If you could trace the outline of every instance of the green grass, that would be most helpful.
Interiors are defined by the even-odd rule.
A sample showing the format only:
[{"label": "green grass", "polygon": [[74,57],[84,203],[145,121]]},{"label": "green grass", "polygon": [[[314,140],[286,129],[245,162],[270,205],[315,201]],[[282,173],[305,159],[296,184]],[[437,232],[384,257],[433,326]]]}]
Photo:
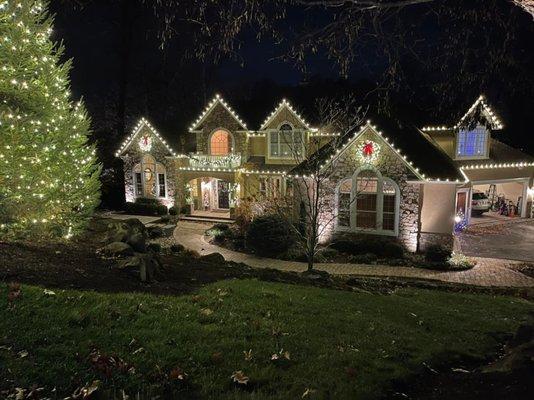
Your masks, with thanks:
[{"label": "green grass", "polygon": [[[511,334],[532,308],[531,303],[517,298],[453,293],[416,289],[402,289],[391,295],[366,294],[248,280],[221,281],[206,287],[197,296],[167,297],[139,294],[105,294],[75,291],[57,291],[55,296],[46,296],[42,288],[25,286],[14,310],[7,309],[7,288],[0,288],[0,344],[12,350],[0,349],[0,387],[42,385],[48,390],[57,387],[59,396],[69,394],[80,385],[99,378],[107,388],[125,389],[127,393],[155,393],[172,388],[183,391],[181,398],[246,399],[285,399],[300,398],[307,387],[316,391],[307,398],[363,399],[380,397],[387,390],[392,379],[405,378],[426,368],[423,363],[438,368],[440,363],[453,357],[482,359],[495,353],[504,334]],[[111,377],[105,377],[91,367],[87,357],[94,346],[105,354],[115,354],[135,366],[135,374],[114,373]],[[229,376],[240,369],[249,377],[254,393],[234,387]],[[168,373],[177,365],[188,374],[187,384],[167,381]],[[289,351],[291,360],[283,365],[276,365],[269,358],[281,349]],[[246,362],[243,351],[252,349],[253,360]],[[223,353],[218,361],[211,358],[214,352]],[[29,355],[22,358],[16,353],[26,349]],[[202,313],[203,309],[213,310],[213,314]]]}]

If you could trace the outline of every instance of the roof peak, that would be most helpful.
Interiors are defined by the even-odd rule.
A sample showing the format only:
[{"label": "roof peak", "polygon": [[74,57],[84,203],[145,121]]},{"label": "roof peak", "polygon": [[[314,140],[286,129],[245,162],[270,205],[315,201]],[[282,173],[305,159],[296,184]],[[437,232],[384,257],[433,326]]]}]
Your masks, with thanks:
[{"label": "roof peak", "polygon": [[220,95],[216,93],[212,100],[208,104],[202,113],[198,117],[195,122],[190,125],[189,131],[191,132],[197,129],[199,126],[213,110],[217,104],[221,104],[240,125],[246,130],[247,130],[246,124],[239,116]]}]

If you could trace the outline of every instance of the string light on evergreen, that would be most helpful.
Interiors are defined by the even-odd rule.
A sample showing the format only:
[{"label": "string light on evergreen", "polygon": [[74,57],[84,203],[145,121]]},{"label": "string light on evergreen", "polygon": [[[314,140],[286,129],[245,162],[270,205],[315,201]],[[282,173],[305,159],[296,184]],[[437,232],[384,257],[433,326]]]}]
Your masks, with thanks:
[{"label": "string light on evergreen", "polygon": [[0,3],[0,18],[2,25],[2,36],[0,40],[0,58],[2,62],[0,77],[0,146],[0,236],[19,237],[60,237],[69,238],[82,231],[98,202],[100,185],[99,181],[100,167],[96,161],[95,147],[88,144],[90,122],[82,102],[70,101],[69,80],[70,62],[62,63],[63,49],[51,41],[52,21],[41,1],[25,0],[12,1],[5,0]]}]

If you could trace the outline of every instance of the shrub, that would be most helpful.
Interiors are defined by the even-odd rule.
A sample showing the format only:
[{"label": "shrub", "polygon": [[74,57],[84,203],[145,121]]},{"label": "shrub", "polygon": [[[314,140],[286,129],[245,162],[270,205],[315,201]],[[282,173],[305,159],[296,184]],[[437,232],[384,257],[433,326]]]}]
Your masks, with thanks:
[{"label": "shrub", "polygon": [[452,253],[449,248],[439,244],[435,244],[428,247],[426,251],[425,256],[426,261],[433,262],[447,262],[450,257],[451,257]]},{"label": "shrub", "polygon": [[328,260],[335,259],[338,255],[339,254],[338,250],[328,247],[320,250],[319,251],[317,254],[319,256],[323,258],[321,259]]},{"label": "shrub", "polygon": [[247,231],[246,240],[246,246],[257,254],[263,256],[268,256],[272,257],[285,252],[295,243],[295,238],[291,231],[288,221],[281,217],[275,214],[257,216],[250,224]]},{"label": "shrub", "polygon": [[171,252],[175,253],[179,253],[185,250],[184,246],[180,244],[172,244],[170,247]]},{"label": "shrub", "polygon": [[402,245],[390,238],[370,235],[366,235],[364,236],[359,236],[351,240],[340,240],[332,243],[331,248],[350,255],[362,255],[371,253],[379,257],[392,258],[402,258],[404,255],[404,249]]},{"label": "shrub", "polygon": [[348,258],[350,263],[361,264],[372,264],[376,262],[377,261],[377,257],[375,254],[371,253],[365,253],[367,254],[352,255]]},{"label": "shrub", "polygon": [[453,252],[450,258],[448,259],[447,264],[448,264],[450,269],[457,270],[463,270],[472,268],[476,265],[476,261],[462,254]]},{"label": "shrub", "polygon": [[404,247],[399,243],[391,241],[384,243],[381,256],[382,255],[388,258],[394,258],[399,259],[404,257]]},{"label": "shrub", "polygon": [[176,216],[178,212],[177,208],[174,206],[173,206],[169,208],[169,214],[172,216]]},{"label": "shrub", "polygon": [[185,215],[190,213],[191,212],[191,208],[190,205],[185,205],[180,208],[180,214],[181,214]]},{"label": "shrub", "polygon": [[152,215],[156,216],[161,215],[167,215],[167,210],[166,206],[162,205],[157,199],[153,199],[137,198],[134,203],[130,202],[126,202],[125,207],[125,212],[129,214],[138,215]]},{"label": "shrub", "polygon": [[170,219],[169,215],[165,215],[161,217],[160,221],[164,223],[168,223],[170,220]]},{"label": "shrub", "polygon": [[147,250],[156,253],[160,253],[161,251],[161,245],[158,243],[149,243],[147,246]]}]

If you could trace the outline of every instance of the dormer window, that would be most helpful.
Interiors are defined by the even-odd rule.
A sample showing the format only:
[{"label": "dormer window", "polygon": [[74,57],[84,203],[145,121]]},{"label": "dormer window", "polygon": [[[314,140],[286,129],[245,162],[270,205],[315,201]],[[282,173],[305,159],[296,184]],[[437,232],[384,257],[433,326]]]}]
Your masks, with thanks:
[{"label": "dormer window", "polygon": [[271,131],[269,135],[269,156],[275,158],[291,158],[302,155],[303,149],[303,145],[302,132],[299,130],[294,130],[292,126],[288,123],[284,123],[279,127],[278,131]]},{"label": "dormer window", "polygon": [[489,134],[487,128],[481,125],[477,125],[474,129],[460,128],[457,137],[456,158],[460,159],[463,158],[486,158],[488,155],[488,142]]}]

